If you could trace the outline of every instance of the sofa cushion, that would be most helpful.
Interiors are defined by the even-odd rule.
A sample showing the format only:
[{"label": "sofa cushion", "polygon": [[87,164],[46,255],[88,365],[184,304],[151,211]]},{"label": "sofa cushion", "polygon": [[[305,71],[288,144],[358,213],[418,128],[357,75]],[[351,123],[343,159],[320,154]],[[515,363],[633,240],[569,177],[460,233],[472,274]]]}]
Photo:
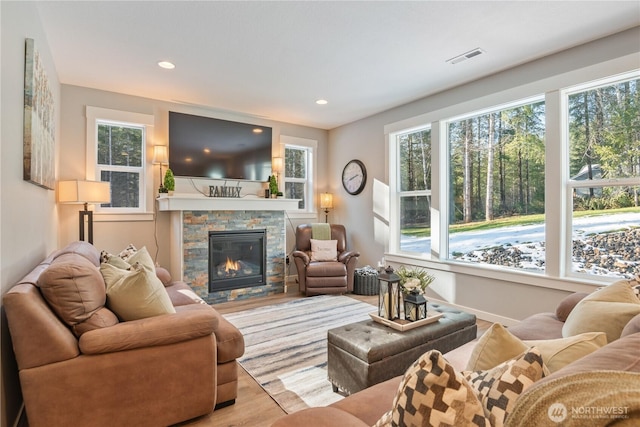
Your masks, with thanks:
[{"label": "sofa cushion", "polygon": [[311,261],[337,261],[337,240],[324,240],[310,239],[311,247]]},{"label": "sofa cushion", "polygon": [[501,324],[495,323],[480,337],[472,352],[467,364],[466,370],[488,370],[507,360],[514,358],[526,351],[528,346],[519,339],[514,336]]},{"label": "sofa cushion", "polygon": [[640,331],[640,314],[635,316],[627,323],[627,324],[623,329],[622,333],[621,334],[621,338],[632,334],[639,333]]},{"label": "sofa cushion", "polygon": [[554,372],[575,361],[599,349],[607,344],[606,334],[599,332],[586,333],[566,338],[543,340],[521,340],[513,335],[500,324],[494,324],[479,340],[470,357],[467,369],[489,369],[503,362],[515,357],[527,348],[536,347],[540,352],[543,358],[545,366],[550,373]]},{"label": "sofa cushion", "polygon": [[118,323],[116,316],[104,307],[106,299],[105,283],[97,267],[85,255],[69,251],[58,256],[47,269],[43,271],[38,279],[37,284],[46,300],[52,309],[72,330],[77,337],[90,330],[114,325]]},{"label": "sofa cushion", "polygon": [[583,299],[589,295],[588,293],[576,292],[565,297],[558,305],[555,313],[558,320],[562,322],[565,322],[570,313],[577,304]]},{"label": "sofa cushion", "polygon": [[620,337],[623,329],[629,321],[640,312],[640,301],[635,294],[630,281],[626,280],[621,280],[594,292],[580,301],[570,313],[562,329],[563,336],[566,337],[586,332],[605,332],[609,343]]},{"label": "sofa cushion", "polygon": [[176,313],[162,282],[157,277],[154,271],[150,271],[139,263],[134,264],[129,270],[124,270],[107,263],[102,263],[100,270],[107,284],[107,305],[112,310],[123,320],[135,320],[165,314]]},{"label": "sofa cushion", "polygon": [[544,377],[544,365],[542,356],[538,349],[532,347],[516,358],[503,362],[494,368],[486,371],[470,371],[462,373],[463,377],[467,380],[476,392],[478,397],[482,404],[484,412],[492,427],[502,427],[509,414],[513,409],[519,396],[537,381]]}]

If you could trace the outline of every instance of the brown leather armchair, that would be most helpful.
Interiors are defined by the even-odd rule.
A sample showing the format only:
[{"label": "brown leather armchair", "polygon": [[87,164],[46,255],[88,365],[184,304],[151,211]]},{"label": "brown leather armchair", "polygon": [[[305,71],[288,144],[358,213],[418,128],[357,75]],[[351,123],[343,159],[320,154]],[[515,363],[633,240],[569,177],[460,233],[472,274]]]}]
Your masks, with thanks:
[{"label": "brown leather armchair", "polygon": [[330,224],[331,240],[337,240],[337,261],[311,261],[311,250],[312,228],[311,224],[303,224],[296,227],[296,249],[292,254],[297,269],[300,291],[309,296],[323,294],[345,293],[353,291],[354,272],[360,252],[354,251],[347,251],[346,231],[344,225]]}]

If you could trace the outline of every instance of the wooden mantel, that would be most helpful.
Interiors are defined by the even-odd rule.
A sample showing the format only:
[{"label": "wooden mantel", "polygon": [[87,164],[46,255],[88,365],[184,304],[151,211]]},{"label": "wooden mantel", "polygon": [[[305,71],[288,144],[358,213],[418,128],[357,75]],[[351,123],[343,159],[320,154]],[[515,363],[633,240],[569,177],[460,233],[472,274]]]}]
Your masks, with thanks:
[{"label": "wooden mantel", "polygon": [[266,211],[281,211],[298,210],[299,199],[288,199],[282,198],[272,199],[262,198],[255,196],[247,196],[239,198],[217,197],[208,197],[200,194],[178,193],[171,195],[163,194],[157,197],[158,211]]}]

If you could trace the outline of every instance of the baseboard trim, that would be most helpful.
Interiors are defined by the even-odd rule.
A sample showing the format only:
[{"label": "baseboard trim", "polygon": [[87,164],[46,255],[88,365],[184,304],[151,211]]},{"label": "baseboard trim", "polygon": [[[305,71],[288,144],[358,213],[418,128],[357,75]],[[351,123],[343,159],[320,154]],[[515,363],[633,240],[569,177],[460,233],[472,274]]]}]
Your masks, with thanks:
[{"label": "baseboard trim", "polygon": [[494,323],[499,323],[505,326],[513,326],[517,325],[520,321],[519,320],[506,317],[468,307],[451,303],[447,301],[434,298],[428,298],[428,302],[436,302],[444,304],[449,306],[454,307],[466,312],[474,314],[477,318]]}]

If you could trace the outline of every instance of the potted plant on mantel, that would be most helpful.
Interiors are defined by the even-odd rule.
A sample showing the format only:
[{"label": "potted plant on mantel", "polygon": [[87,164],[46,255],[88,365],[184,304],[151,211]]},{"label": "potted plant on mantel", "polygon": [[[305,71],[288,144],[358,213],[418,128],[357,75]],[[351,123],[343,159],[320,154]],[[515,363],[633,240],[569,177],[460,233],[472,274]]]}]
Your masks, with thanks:
[{"label": "potted plant on mantel", "polygon": [[275,175],[271,175],[269,178],[269,187],[271,198],[275,198],[279,195],[278,188],[277,179]]},{"label": "potted plant on mantel", "polygon": [[173,193],[175,189],[175,181],[173,173],[171,169],[167,169],[165,173],[163,186],[160,187],[160,192],[163,192],[162,189],[165,189],[164,193],[168,193],[170,196],[174,194]]}]

